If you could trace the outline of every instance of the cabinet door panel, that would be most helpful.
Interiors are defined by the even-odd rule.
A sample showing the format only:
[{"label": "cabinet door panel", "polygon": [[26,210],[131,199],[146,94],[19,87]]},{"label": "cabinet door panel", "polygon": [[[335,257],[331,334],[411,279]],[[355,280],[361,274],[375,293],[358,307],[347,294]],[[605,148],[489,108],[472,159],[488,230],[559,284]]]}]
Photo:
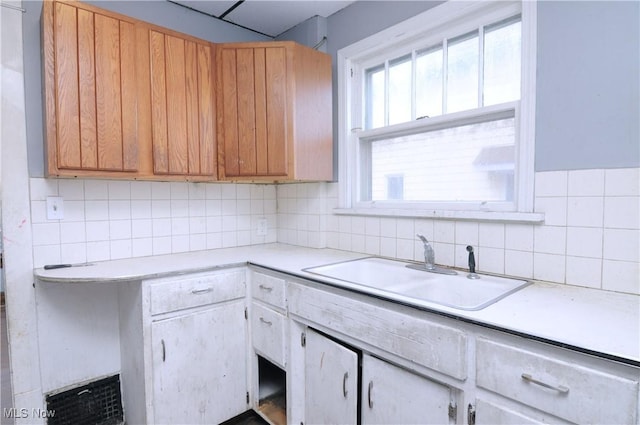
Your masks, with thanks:
[{"label": "cabinet door panel", "polygon": [[122,169],[126,171],[135,171],[138,167],[137,115],[137,87],[136,56],[137,52],[136,41],[136,30],[135,25],[130,23],[121,21],[120,28],[121,90],[122,124]]},{"label": "cabinet door panel", "polygon": [[199,69],[197,44],[191,41],[185,41],[185,82],[186,104],[186,134],[188,158],[187,162],[189,174],[200,174],[200,138],[199,133],[200,128],[199,123],[200,119],[199,106],[198,81],[198,73]]},{"label": "cabinet door panel", "polygon": [[221,81],[219,85],[222,92],[220,108],[222,111],[222,123],[219,127],[224,128],[224,137],[221,139],[224,144],[224,160],[225,174],[228,176],[239,176],[238,127],[238,109],[237,94],[236,71],[236,53],[235,49],[223,49],[220,54],[221,69],[220,76]]},{"label": "cabinet door panel", "polygon": [[164,35],[155,31],[150,31],[149,40],[150,59],[151,91],[152,128],[154,167],[155,174],[165,174],[169,172],[167,145],[167,118],[166,114],[167,102],[165,67],[165,42]]},{"label": "cabinet door panel", "polygon": [[200,174],[207,175],[215,175],[217,171],[217,161],[215,121],[215,96],[214,87],[215,87],[213,62],[213,53],[211,47],[197,44],[198,75],[199,87],[198,91],[199,121],[199,139],[200,151],[199,162]]},{"label": "cabinet door panel", "polygon": [[81,149],[81,167],[85,169],[98,169],[97,156],[97,137],[96,98],[95,59],[94,14],[86,10],[78,9],[78,62],[79,84],[80,127]]},{"label": "cabinet door panel", "polygon": [[[60,169],[118,171],[134,171],[138,170],[136,80],[135,57],[136,34],[134,24],[117,18],[67,4],[55,3],[53,15],[53,40],[46,40],[46,45],[53,45],[54,61],[46,60],[46,67],[54,66],[53,79],[49,78],[49,70],[45,71],[47,88],[47,96],[55,96],[55,108],[47,111],[47,119],[55,122],[55,131],[48,131],[49,143],[56,147],[55,164],[50,163],[50,169]],[[45,9],[45,22],[52,15]],[[49,32],[45,30],[45,37],[49,37]],[[46,48],[46,55],[50,54]]]},{"label": "cabinet door panel", "polygon": [[152,323],[153,402],[154,423],[171,424],[185,423],[192,424],[206,424],[219,423],[247,410],[246,398],[247,384],[244,303],[238,302],[215,307],[207,310]]},{"label": "cabinet door panel", "polygon": [[236,54],[236,76],[238,111],[238,133],[239,175],[254,175],[256,171],[255,126],[256,110],[254,84],[254,49],[237,49]]},{"label": "cabinet door panel", "polygon": [[185,62],[185,44],[183,40],[170,36],[165,36],[165,48],[167,96],[167,117],[168,133],[167,137],[169,174],[184,174],[188,173],[187,162],[188,153],[186,137],[187,133],[186,122],[187,118],[186,111]]},{"label": "cabinet door panel", "polygon": [[267,141],[268,175],[285,175],[287,171],[287,126],[288,126],[286,109],[287,91],[286,54],[285,48],[265,48],[266,76]]},{"label": "cabinet door panel", "polygon": [[55,42],[55,95],[57,154],[57,165],[61,168],[82,168],[81,157],[79,121],[78,55],[77,8],[63,4],[55,3],[55,12],[54,36]]},{"label": "cabinet door panel", "polygon": [[451,400],[450,389],[446,386],[427,379],[373,357],[367,355],[363,357],[362,376],[362,424],[388,424],[392,423],[415,424],[441,424],[449,422],[448,407]]},{"label": "cabinet door panel", "polygon": [[122,146],[122,117],[120,84],[121,80],[120,57],[120,30],[119,23],[116,19],[96,14],[95,19],[96,93],[98,162],[100,170],[123,170],[122,159],[123,155]]},{"label": "cabinet door panel", "polygon": [[355,424],[357,420],[358,378],[358,358],[355,352],[309,329],[306,334],[305,359],[305,424]]},{"label": "cabinet door panel", "polygon": [[266,82],[265,77],[266,73],[265,52],[265,48],[254,48],[254,70],[255,74],[254,78],[255,84],[255,139],[256,161],[256,171],[257,175],[268,175],[269,170],[268,165],[267,123],[267,113]]}]

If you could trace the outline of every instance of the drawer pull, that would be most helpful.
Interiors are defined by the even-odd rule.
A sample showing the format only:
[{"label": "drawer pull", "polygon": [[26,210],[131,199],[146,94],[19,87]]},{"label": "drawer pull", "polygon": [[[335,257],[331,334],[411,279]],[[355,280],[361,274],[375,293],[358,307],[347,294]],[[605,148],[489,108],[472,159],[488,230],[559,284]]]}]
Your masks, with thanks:
[{"label": "drawer pull", "polygon": [[260,317],[259,321],[269,326],[272,326],[272,322],[264,319],[263,317]]},{"label": "drawer pull", "polygon": [[373,407],[372,395],[373,381],[370,381],[368,385],[368,405],[371,410]]},{"label": "drawer pull", "polygon": [[162,361],[165,362],[166,358],[166,348],[164,339],[161,340],[162,350]]},{"label": "drawer pull", "polygon": [[260,284],[259,287],[260,289],[265,291],[270,292],[273,290],[273,287],[267,286],[263,284]]},{"label": "drawer pull", "polygon": [[347,381],[349,376],[348,372],[345,372],[343,378],[343,394],[344,398],[347,398],[348,394],[347,385]]},{"label": "drawer pull", "polygon": [[569,392],[569,388],[565,386],[561,385],[555,386],[536,379],[529,374],[523,373],[521,376],[523,380],[543,387],[549,389],[556,391],[562,394],[565,394]]},{"label": "drawer pull", "polygon": [[199,295],[209,293],[213,291],[213,288],[205,288],[207,289],[203,289],[191,290],[192,294],[197,295]]}]

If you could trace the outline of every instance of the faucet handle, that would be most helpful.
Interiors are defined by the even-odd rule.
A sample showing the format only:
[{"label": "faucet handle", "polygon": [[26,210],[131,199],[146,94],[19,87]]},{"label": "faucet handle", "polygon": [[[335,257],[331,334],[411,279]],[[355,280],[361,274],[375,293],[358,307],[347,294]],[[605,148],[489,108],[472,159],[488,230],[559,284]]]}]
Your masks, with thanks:
[{"label": "faucet handle", "polygon": [[470,279],[479,279],[480,277],[476,274],[475,269],[476,265],[473,246],[469,245],[465,248],[469,254],[468,258],[469,274],[466,276]]}]

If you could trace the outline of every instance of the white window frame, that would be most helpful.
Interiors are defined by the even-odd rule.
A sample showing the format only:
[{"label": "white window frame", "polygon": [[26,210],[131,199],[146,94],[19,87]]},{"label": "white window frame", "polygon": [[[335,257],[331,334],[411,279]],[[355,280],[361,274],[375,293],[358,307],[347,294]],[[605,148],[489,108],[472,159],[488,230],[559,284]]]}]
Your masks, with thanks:
[{"label": "white window frame", "polygon": [[[544,214],[533,213],[534,191],[535,96],[537,7],[536,1],[497,1],[461,2],[449,1],[412,18],[344,48],[337,52],[338,88],[339,199],[338,208],[333,211],[338,214],[421,217],[433,218],[541,222]],[[425,131],[455,124],[463,125],[483,117],[499,116],[509,111],[515,111],[517,125],[516,162],[516,197],[507,209],[501,204],[439,203],[436,208],[428,202],[362,202],[358,200],[360,174],[359,147],[361,139],[374,138],[377,134],[390,128],[365,130],[362,95],[364,70],[380,63],[380,55],[393,50],[399,58],[415,49],[439,43],[446,38],[455,36],[518,13],[521,13],[522,42],[521,85],[521,97],[519,101],[485,107],[394,125],[393,130],[398,132]],[[359,97],[354,103],[354,95]]]}]

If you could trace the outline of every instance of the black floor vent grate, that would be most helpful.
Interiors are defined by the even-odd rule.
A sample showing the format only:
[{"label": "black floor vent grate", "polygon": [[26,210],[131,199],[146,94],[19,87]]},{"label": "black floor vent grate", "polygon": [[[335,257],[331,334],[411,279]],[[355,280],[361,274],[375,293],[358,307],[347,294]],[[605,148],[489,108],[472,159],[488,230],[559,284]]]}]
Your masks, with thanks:
[{"label": "black floor vent grate", "polygon": [[47,421],[48,425],[113,425],[123,423],[123,414],[119,375],[115,375],[67,391],[46,397],[47,409],[51,414]]}]

